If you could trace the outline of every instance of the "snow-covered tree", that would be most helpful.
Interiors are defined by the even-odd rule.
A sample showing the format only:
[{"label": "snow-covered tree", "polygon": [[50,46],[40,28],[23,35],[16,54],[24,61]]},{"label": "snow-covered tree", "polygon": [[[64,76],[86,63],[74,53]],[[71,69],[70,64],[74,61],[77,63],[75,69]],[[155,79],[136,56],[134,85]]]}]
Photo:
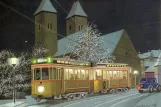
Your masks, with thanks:
[{"label": "snow-covered tree", "polygon": [[106,48],[105,47],[105,42],[103,41],[103,37],[101,37],[101,34],[97,28],[96,25],[91,26],[89,25],[81,31],[83,33],[77,33],[80,35],[76,36],[76,38],[72,41],[70,41],[69,45],[69,49],[70,47],[72,51],[71,54],[72,58],[74,56],[79,60],[83,61],[87,61],[95,63],[106,62],[112,62],[114,60],[114,56],[112,54],[110,49]]},{"label": "snow-covered tree", "polygon": [[32,49],[32,56],[35,57],[39,57],[37,58],[44,57],[45,53],[47,53],[49,50],[46,48],[44,43],[40,42],[39,42],[35,44]]},{"label": "snow-covered tree", "polygon": [[[8,98],[12,97],[13,89],[13,66],[10,66],[8,63],[8,58],[12,57],[14,54],[12,52],[5,50],[4,50],[0,52],[0,99],[7,98]],[[27,91],[25,90],[29,89],[30,85],[30,76],[31,78],[30,74],[29,69],[30,71],[30,60],[27,53],[22,53],[19,58],[19,64],[14,68],[15,70],[15,77],[16,87],[16,91]]]}]

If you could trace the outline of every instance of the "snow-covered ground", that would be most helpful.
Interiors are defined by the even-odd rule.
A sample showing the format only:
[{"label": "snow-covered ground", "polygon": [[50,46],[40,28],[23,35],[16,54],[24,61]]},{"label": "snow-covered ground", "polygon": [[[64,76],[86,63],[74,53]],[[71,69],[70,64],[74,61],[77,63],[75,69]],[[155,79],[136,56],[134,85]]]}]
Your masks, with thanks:
[{"label": "snow-covered ground", "polygon": [[155,94],[150,96],[142,100],[135,105],[135,107],[161,107],[161,93],[157,93]]},{"label": "snow-covered ground", "polygon": [[13,100],[0,100],[0,107],[12,107],[25,103],[26,99],[22,99],[20,100],[16,100],[16,103],[14,105]]},{"label": "snow-covered ground", "polygon": [[[141,100],[148,96],[148,93],[142,94],[138,93],[138,91],[134,89],[131,90],[126,92],[114,94],[110,94],[98,96],[85,98],[85,99],[76,100],[68,102],[67,101],[63,102],[59,101],[59,103],[56,101],[55,101],[51,103],[46,103],[45,99],[38,104],[35,100],[30,97],[32,96],[27,96],[26,98],[28,99],[20,101],[17,100],[17,104],[26,102],[25,104],[17,106],[15,107],[130,107],[136,104],[137,102],[139,105],[138,101],[144,101],[144,100]],[[11,101],[0,101],[1,102],[6,103],[6,105],[1,105],[0,107],[11,107],[11,105],[13,101],[9,100]],[[152,96],[150,96],[151,100],[148,101],[153,101],[151,97]],[[137,106],[137,105],[134,107],[143,107],[141,106]],[[147,104],[146,101],[142,103],[144,103],[145,104]],[[157,94],[160,95],[160,98],[161,98],[161,94]],[[152,106],[150,107],[154,107],[156,106]],[[161,106],[157,106],[157,107],[161,107]],[[159,102],[160,100],[157,101]],[[155,95],[154,97],[156,97]],[[159,96],[158,97],[158,98],[159,99]],[[160,103],[161,105],[161,102]]]}]

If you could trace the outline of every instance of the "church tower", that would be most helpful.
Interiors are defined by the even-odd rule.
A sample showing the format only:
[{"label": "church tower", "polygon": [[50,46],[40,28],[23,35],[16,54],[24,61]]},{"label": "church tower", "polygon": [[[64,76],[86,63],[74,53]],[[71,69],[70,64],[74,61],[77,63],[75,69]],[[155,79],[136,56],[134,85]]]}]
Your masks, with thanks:
[{"label": "church tower", "polygon": [[44,43],[46,48],[49,50],[49,51],[46,56],[53,56],[57,51],[57,13],[56,9],[55,9],[50,1],[51,0],[42,0],[38,8],[34,14],[35,20],[35,43],[40,42]]},{"label": "church tower", "polygon": [[82,7],[79,2],[80,1],[76,1],[73,5],[70,11],[70,12],[66,18],[66,34],[67,36],[71,34],[79,31],[83,29],[83,27],[86,27],[88,23],[88,17],[86,13],[84,11]]}]

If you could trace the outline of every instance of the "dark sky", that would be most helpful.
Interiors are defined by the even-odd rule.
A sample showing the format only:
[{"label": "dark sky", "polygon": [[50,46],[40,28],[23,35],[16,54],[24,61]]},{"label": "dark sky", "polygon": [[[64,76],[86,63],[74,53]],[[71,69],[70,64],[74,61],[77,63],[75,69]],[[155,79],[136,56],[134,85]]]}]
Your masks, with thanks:
[{"label": "dark sky", "polygon": [[[161,15],[160,6],[160,0],[79,0],[86,13],[88,14],[89,21],[95,21],[95,24],[97,24],[99,29],[103,34],[108,33],[122,29],[125,29],[128,33],[132,42],[137,50],[137,51],[144,52],[148,50],[161,48],[160,47],[160,13]],[[1,5],[0,6],[0,32],[1,42],[0,40],[1,49],[11,49],[15,51],[21,51],[30,48],[34,43],[34,23],[26,19],[20,15],[8,9]],[[40,4],[41,0],[0,0],[7,4],[8,4],[20,12],[26,15],[34,20],[33,14],[36,10]],[[67,15],[64,11],[54,0],[50,0],[58,12],[58,31],[61,35],[65,35],[65,19]],[[74,0],[57,0],[65,9],[65,10],[69,12],[71,8],[72,4]],[[26,39],[29,42],[25,43]]]}]

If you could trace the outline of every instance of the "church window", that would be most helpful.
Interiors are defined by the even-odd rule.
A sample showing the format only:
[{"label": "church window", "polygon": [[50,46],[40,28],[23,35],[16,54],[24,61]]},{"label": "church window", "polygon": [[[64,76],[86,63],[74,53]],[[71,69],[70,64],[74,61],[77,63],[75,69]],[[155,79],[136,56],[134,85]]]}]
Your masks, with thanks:
[{"label": "church window", "polygon": [[50,23],[48,23],[48,29],[50,29]]},{"label": "church window", "polygon": [[83,30],[83,25],[79,25],[79,31]]},{"label": "church window", "polygon": [[79,31],[83,30],[83,25],[79,25]]},{"label": "church window", "polygon": [[81,30],[83,30],[83,25],[81,25]]},{"label": "church window", "polygon": [[41,30],[41,27],[39,23],[38,28],[38,30]]},{"label": "church window", "polygon": [[128,55],[128,52],[125,52],[125,55]]},{"label": "church window", "polygon": [[52,23],[50,23],[50,29],[52,29]]}]

